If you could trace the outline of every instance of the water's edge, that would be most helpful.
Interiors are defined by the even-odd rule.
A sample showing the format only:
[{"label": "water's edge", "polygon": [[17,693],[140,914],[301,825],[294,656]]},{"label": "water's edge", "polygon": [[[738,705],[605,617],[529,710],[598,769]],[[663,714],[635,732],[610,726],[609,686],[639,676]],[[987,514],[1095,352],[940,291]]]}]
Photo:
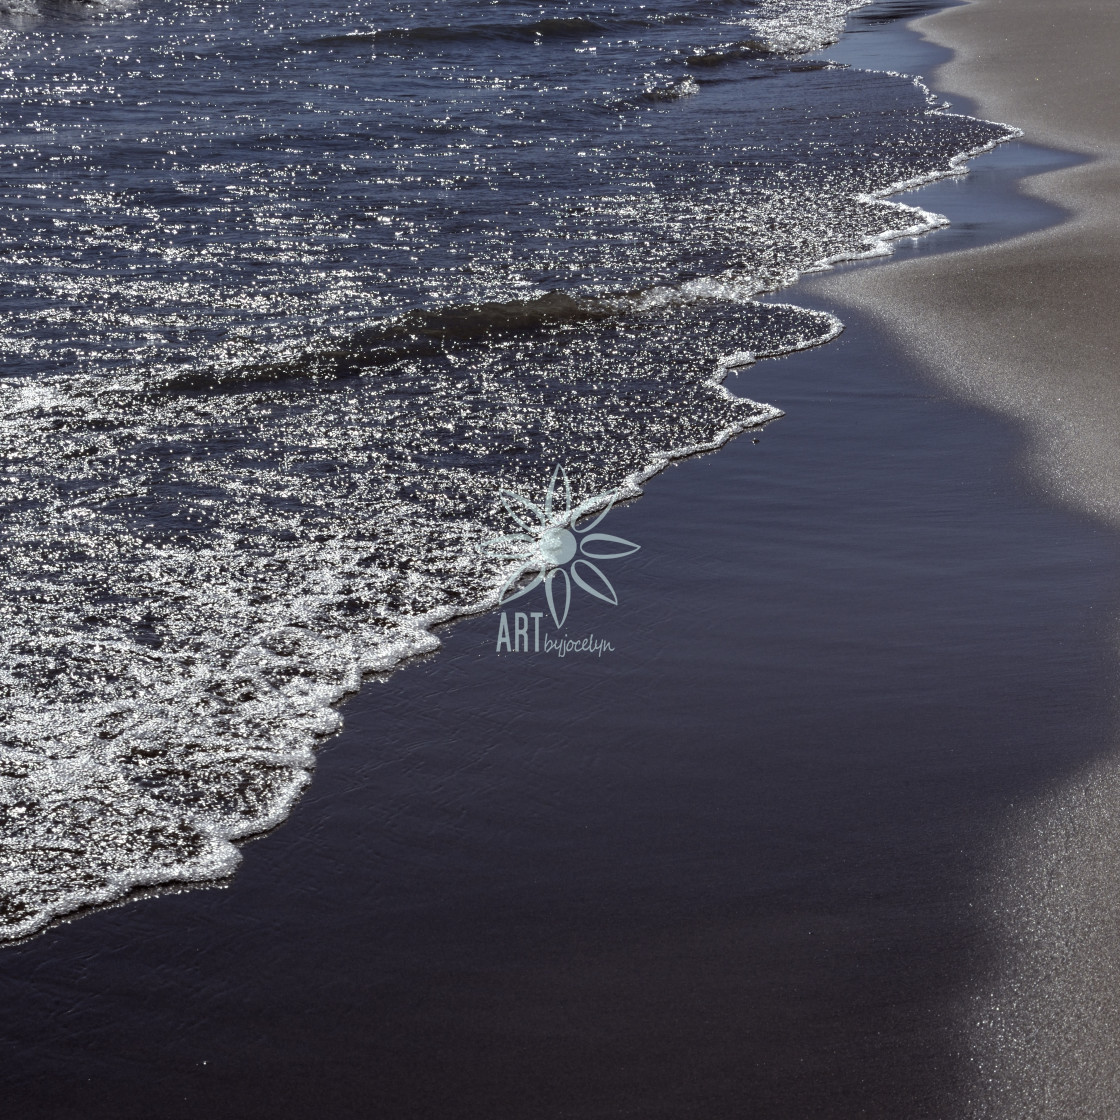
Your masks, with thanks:
[{"label": "water's edge", "polygon": [[[177,889],[176,884],[211,884],[231,874],[241,859],[237,844],[271,830],[284,820],[310,780],[315,755],[309,749],[287,760],[296,767],[290,784],[271,803],[268,815],[219,832],[211,830],[202,857],[170,876],[164,868],[133,872],[114,878],[101,892],[63,897],[47,911],[39,911],[5,930],[11,940],[22,940],[69,916],[76,916],[108,904],[126,901],[133,892]],[[1008,125],[1008,136],[956,155],[944,169],[919,179],[900,182],[859,200],[885,208],[892,222],[858,252],[819,260],[811,271],[822,271],[891,255],[899,241],[946,227],[948,219],[919,205],[888,201],[888,197],[967,173],[965,164],[1018,134]],[[613,502],[642,495],[644,484],[674,460],[717,449],[736,435],[766,423],[782,414],[778,408],[732,396],[723,382],[731,370],[745,368],[761,357],[775,357],[802,347],[769,353],[740,352],[729,356],[713,371],[707,385],[724,399],[751,410],[741,421],[719,430],[711,441],[674,448],[660,453],[626,477],[619,489],[583,505],[587,515]],[[414,618],[371,658],[367,657],[362,666],[364,673],[385,673],[439,648],[436,628],[461,618],[491,610],[497,605],[497,592],[509,573],[504,571],[489,595],[471,604],[442,608]],[[360,682],[348,681],[319,712],[318,740],[337,731],[342,724],[335,708],[344,697],[353,693]],[[831,322],[828,330],[803,345],[818,346],[836,337],[843,327],[830,311],[820,312]],[[936,101],[918,78],[913,81],[935,105]],[[765,305],[801,310],[800,306],[774,303]],[[934,111],[959,117],[942,105]]]}]

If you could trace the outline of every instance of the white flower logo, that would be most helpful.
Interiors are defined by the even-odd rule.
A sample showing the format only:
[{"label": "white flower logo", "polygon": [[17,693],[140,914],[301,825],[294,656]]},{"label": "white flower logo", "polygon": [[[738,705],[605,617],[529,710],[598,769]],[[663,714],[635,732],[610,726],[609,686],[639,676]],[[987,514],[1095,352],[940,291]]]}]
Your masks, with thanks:
[{"label": "white flower logo", "polygon": [[[501,491],[499,497],[510,516],[525,532],[493,538],[483,547],[496,558],[521,561],[520,567],[505,581],[498,596],[500,606],[527,594],[543,582],[550,612],[558,629],[564,625],[569,611],[573,583],[595,597],[612,605],[618,605],[618,596],[608,577],[593,560],[601,561],[621,558],[636,552],[640,546],[617,536],[591,532],[610,512],[615,500],[613,495],[606,508],[587,526],[577,530],[575,523],[595,508],[602,500],[602,495],[592,497],[573,509],[571,503],[571,489],[566,470],[560,464],[554,470],[542,509],[522,495],[509,491]],[[517,584],[531,570],[539,574],[525,586],[518,589]],[[555,587],[558,579],[563,590],[558,595]]]}]

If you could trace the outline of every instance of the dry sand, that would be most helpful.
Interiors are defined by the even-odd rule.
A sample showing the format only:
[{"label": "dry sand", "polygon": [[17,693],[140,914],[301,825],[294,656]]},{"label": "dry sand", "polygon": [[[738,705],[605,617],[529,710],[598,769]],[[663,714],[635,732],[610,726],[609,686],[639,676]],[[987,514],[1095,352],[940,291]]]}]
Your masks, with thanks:
[{"label": "dry sand", "polygon": [[[968,95],[981,115],[1022,127],[1026,139],[1087,156],[1086,163],[1025,181],[1024,192],[1062,206],[1071,217],[1049,230],[977,250],[911,260],[822,278],[817,287],[841,304],[856,304],[879,319],[933,375],[962,395],[1022,422],[1033,476],[1047,491],[1115,526],[1120,524],[1120,290],[1120,4],[1112,0],[977,0],[921,20],[917,26],[927,38],[955,50],[954,58],[932,78],[938,92]],[[979,981],[969,1029],[974,1078],[967,1116],[1044,1120],[1091,1120],[1120,1117],[1120,761],[1106,758],[1008,818],[1003,847],[993,856],[991,879],[977,897],[997,932],[1001,958],[994,974]]]}]

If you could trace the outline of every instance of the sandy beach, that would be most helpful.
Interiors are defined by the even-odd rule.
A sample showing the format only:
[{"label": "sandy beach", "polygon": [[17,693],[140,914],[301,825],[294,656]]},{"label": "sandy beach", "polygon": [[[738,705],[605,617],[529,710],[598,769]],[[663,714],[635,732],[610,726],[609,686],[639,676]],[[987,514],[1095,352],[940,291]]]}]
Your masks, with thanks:
[{"label": "sandy beach", "polygon": [[1114,74],[1120,10],[1082,0],[1058,6],[1039,0],[977,0],[918,21],[915,26],[927,38],[954,51],[952,59],[937,70],[933,81],[939,92],[971,98],[977,113],[1021,127],[1027,139],[1087,157],[1081,165],[1027,180],[1023,192],[1066,209],[1070,219],[1048,230],[936,261],[895,263],[882,270],[830,278],[821,289],[867,308],[958,392],[1024,422],[1031,434],[1031,464],[1039,480],[1067,500],[1114,522],[1120,519],[1120,394],[1114,374],[1120,331],[1114,309],[1120,241],[1116,218],[1120,173],[1120,123]]},{"label": "sandy beach", "polygon": [[[1083,0],[1057,5],[1040,0],[976,0],[917,22],[922,35],[954,53],[933,77],[937,90],[971,99],[977,113],[1022,127],[1026,138],[1084,157],[1080,165],[1026,179],[1024,193],[1066,210],[1068,219],[1050,229],[974,250],[827,278],[818,289],[875,317],[935,378],[955,393],[1016,420],[1024,434],[1023,464],[1037,488],[1114,526],[1120,519],[1120,318],[1117,313],[1120,242],[1120,126],[1115,75],[1120,9]],[[1114,754],[1008,816],[980,903],[1001,932],[997,976],[980,1001],[973,1050],[977,1114],[1063,1118],[1113,1116],[1120,1091],[1115,1055],[1120,1025],[1120,946],[1115,933],[1120,902],[1120,856],[1115,825],[1120,801],[1120,775]]]}]

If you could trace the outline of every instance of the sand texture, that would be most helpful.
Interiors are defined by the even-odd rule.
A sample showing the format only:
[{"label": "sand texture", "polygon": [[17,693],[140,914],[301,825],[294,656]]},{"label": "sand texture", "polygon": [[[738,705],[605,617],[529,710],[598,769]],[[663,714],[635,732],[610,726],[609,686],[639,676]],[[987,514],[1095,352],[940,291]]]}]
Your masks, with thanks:
[{"label": "sand texture", "polygon": [[[1025,139],[1085,156],[1079,165],[1025,180],[1024,192],[1062,207],[1069,218],[1051,228],[980,249],[907,260],[821,279],[818,289],[875,315],[928,371],[954,390],[1022,423],[1033,477],[1062,501],[1115,525],[1120,522],[1120,96],[1116,59],[1120,38],[1120,5],[1092,0],[980,0],[927,17],[917,25],[928,38],[956,52],[933,78],[937,91],[972,98],[976,112],[1023,128]],[[973,1079],[961,1116],[1045,1120],[1104,1120],[1119,1114],[1120,1078],[1120,766],[1113,751],[1009,813],[977,898],[978,916],[993,929],[997,953],[990,975],[976,977],[964,1051]]]},{"label": "sand texture", "polygon": [[938,91],[971,97],[979,114],[1023,128],[1026,139],[1087,156],[1086,163],[1026,181],[1024,191],[1069,210],[1070,220],[1048,230],[991,247],[824,278],[820,287],[879,316],[928,365],[969,397],[1027,423],[1032,434],[1032,458],[1039,477],[1069,500],[1115,523],[1120,521],[1120,324],[1116,301],[1120,278],[1120,83],[1117,79],[1120,5],[1090,0],[983,0],[926,17],[917,26],[927,37],[956,51],[953,59],[934,76]]}]

